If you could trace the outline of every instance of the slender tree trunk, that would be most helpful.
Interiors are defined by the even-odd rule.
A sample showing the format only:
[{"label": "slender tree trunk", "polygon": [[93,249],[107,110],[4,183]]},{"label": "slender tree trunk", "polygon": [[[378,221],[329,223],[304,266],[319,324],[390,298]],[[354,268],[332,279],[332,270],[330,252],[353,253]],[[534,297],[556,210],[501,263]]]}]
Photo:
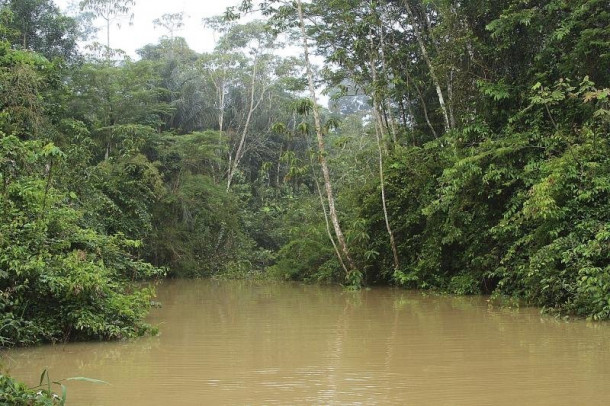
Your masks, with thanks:
[{"label": "slender tree trunk", "polygon": [[398,101],[399,110],[400,118],[404,127],[407,128],[408,124],[407,115],[404,103],[404,97],[401,97]]},{"label": "slender tree trunk", "polygon": [[387,208],[385,189],[384,170],[383,166],[382,129],[382,118],[379,110],[379,106],[377,86],[377,69],[375,65],[375,59],[373,55],[373,50],[375,49],[372,35],[370,35],[371,54],[370,63],[371,67],[373,88],[372,92],[373,104],[373,109],[375,117],[375,131],[378,148],[378,159],[380,183],[382,206],[386,228],[389,236],[393,257],[395,271],[399,269],[399,259],[394,237],[392,229],[389,220]]},{"label": "slender tree trunk", "polygon": [[[218,127],[219,130],[218,135],[218,146],[219,150],[222,150],[223,138],[224,125],[225,113],[225,102],[226,94],[225,96],[226,86],[226,70],[222,67],[220,79],[216,78],[210,71],[209,78],[215,89],[217,98],[216,100],[218,111],[217,115]],[[222,164],[218,163],[216,168],[220,174],[222,168]],[[215,184],[216,182],[216,177],[214,176]],[[229,159],[231,163],[231,159],[229,158]],[[228,175],[228,169],[227,172]]]},{"label": "slender tree trunk", "polygon": [[[224,70],[221,78],[221,82],[217,85],[215,80],[212,81],[217,89],[218,103],[219,112],[218,113],[218,123],[219,127],[218,140],[218,150],[222,151],[223,140],[224,134],[223,135],[224,128],[225,106],[225,94],[226,78]],[[222,171],[222,163],[218,162],[217,166],[218,172],[221,173]]]},{"label": "slender tree trunk", "polygon": [[346,273],[347,274],[350,272],[347,268],[332,234],[332,233],[324,199],[324,198],[318,181],[314,173],[314,179],[316,186],[318,194],[322,207],[324,215],[326,228],[328,236],[334,249],[336,255],[340,264]]},{"label": "slender tree trunk", "polygon": [[452,127],[451,126],[448,112],[441,87],[433,65],[429,57],[426,46],[425,46],[418,22],[407,0],[402,0],[405,8],[412,21],[412,27],[418,43],[421,52],[425,62],[428,67],[431,78],[435,87],[440,106],[444,121],[445,131],[449,131]]},{"label": "slender tree trunk", "polygon": [[23,30],[22,37],[22,45],[24,50],[27,50],[28,43],[27,42],[27,34],[29,30],[29,26],[27,23]]},{"label": "slender tree trunk", "polygon": [[453,67],[450,69],[450,73],[448,82],[447,86],[448,104],[449,117],[450,121],[451,128],[455,128],[456,124],[454,115],[453,90],[453,85],[454,73],[455,69]]},{"label": "slender tree trunk", "polygon": [[[450,69],[449,76],[447,79],[447,109],[449,117],[450,128],[455,128],[456,124],[454,115],[453,92],[453,81],[455,68],[452,66]],[[423,16],[426,24],[428,34],[431,39],[431,41],[436,51],[439,52],[439,41],[434,38],[432,24],[428,15],[424,10]],[[454,6],[449,6],[454,15],[459,19],[455,10]]]},{"label": "slender tree trunk", "polygon": [[[389,125],[391,132],[393,142],[396,144],[398,143],[397,137],[397,133],[396,124],[394,119],[394,115],[392,109],[391,101],[390,97],[385,97],[385,103],[388,116]],[[385,37],[383,27],[380,27],[380,37],[381,41],[380,46],[380,53],[382,65],[383,73],[387,80],[389,76],[386,64],[385,51],[384,52],[385,44]]]},{"label": "slender tree trunk", "polygon": [[389,219],[385,189],[385,182],[383,164],[383,151],[382,146],[381,131],[379,123],[380,118],[378,109],[374,108],[376,119],[376,136],[378,147],[378,157],[379,173],[381,194],[382,206],[386,228],[389,237],[391,249],[393,254],[394,270],[398,270],[400,266],[399,258],[394,237],[393,231],[390,224]]},{"label": "slender tree trunk", "polygon": [[432,133],[434,137],[434,138],[438,138],[438,135],[436,131],[429,118],[427,106],[422,94],[421,91],[417,85],[418,84],[414,84],[414,86],[419,96],[419,98],[421,102],[424,115],[426,122]]},{"label": "slender tree trunk", "polygon": [[313,74],[309,57],[309,48],[306,33],[301,0],[296,0],[299,22],[302,38],[302,42],[309,89],[311,100],[313,104],[313,112],[314,122],[318,145],[319,160],[324,179],[324,184],[328,202],[329,213],[338,243],[347,262],[348,266],[347,277],[357,269],[350,255],[346,241],[340,225],[335,205],[335,201],[330,178],[330,174],[326,158],[326,153],[322,131],[321,122],[318,109],[315,86],[313,78]]},{"label": "slender tree trunk", "polygon": [[218,86],[218,95],[219,109],[218,120],[219,128],[219,132],[222,133],[224,128],[224,124],[225,108],[224,110],[225,102],[225,96],[226,98],[225,92],[226,86],[225,75],[223,72],[222,82]]},{"label": "slender tree trunk", "polygon": [[250,103],[245,123],[241,135],[237,150],[229,166],[229,170],[227,178],[227,191],[230,189],[233,178],[244,153],[244,149],[246,138],[254,111],[258,108],[264,97],[266,90],[266,86],[263,86],[260,96],[257,101],[255,98],[255,93],[257,70],[256,61],[255,59],[253,68],[251,89],[250,96]]},{"label": "slender tree trunk", "polygon": [[[378,119],[380,120],[376,122],[379,126],[380,133],[382,144],[381,142],[381,146],[386,156],[389,154],[388,146],[384,139],[384,135],[389,133],[388,128],[389,128],[387,115],[383,105],[379,104],[378,97],[373,96],[374,101],[372,102],[377,104],[373,106],[374,114],[376,120]],[[376,83],[375,79],[373,83]]]},{"label": "slender tree trunk", "polygon": [[[429,118],[427,106],[423,97],[423,95],[418,85],[412,79],[411,81],[410,75],[408,69],[408,65],[407,68],[404,70],[407,76],[407,80],[412,83],[416,91],[419,96],[420,102],[421,102],[425,120],[432,133],[434,138],[438,138],[437,133]],[[413,115],[412,113],[412,117],[414,117]]]}]

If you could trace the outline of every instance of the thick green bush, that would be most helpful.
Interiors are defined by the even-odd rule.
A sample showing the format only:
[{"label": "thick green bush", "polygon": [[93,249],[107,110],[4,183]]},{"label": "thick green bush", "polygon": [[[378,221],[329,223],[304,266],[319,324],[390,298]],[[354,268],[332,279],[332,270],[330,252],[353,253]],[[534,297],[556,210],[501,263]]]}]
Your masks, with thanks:
[{"label": "thick green bush", "polygon": [[25,384],[21,383],[6,375],[0,374],[0,405],[21,406],[49,406],[62,405],[64,403],[60,397],[46,389],[30,389]]}]

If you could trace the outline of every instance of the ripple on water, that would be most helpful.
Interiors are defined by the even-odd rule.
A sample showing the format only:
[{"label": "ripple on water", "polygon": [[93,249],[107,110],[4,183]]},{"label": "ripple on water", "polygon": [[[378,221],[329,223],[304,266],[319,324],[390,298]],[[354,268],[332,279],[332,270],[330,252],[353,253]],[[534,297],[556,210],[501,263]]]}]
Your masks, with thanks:
[{"label": "ripple on water", "polygon": [[128,342],[62,345],[10,351],[4,358],[14,376],[36,385],[42,370],[48,367],[52,380],[72,376],[84,376],[106,380],[110,385],[73,382],[68,383],[69,405],[126,405],[131,406],[223,404],[342,405],[372,404],[515,405],[606,405],[610,395],[610,325],[578,321],[569,323],[542,316],[534,309],[509,310],[493,308],[482,298],[461,298],[426,296],[413,292],[382,288],[348,294],[335,287],[227,282],[203,281],[168,281],[158,287],[158,299],[164,306],[151,312],[150,321],[160,324],[161,335]]}]

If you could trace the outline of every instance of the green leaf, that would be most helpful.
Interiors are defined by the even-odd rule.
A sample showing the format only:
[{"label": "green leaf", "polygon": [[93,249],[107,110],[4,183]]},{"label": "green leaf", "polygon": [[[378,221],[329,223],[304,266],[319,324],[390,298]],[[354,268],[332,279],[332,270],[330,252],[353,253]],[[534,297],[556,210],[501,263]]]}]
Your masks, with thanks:
[{"label": "green leaf", "polygon": [[41,386],[44,380],[45,375],[47,375],[47,369],[44,369],[42,373],[41,374],[39,384],[38,386]]},{"label": "green leaf", "polygon": [[64,384],[60,384],[62,392],[61,400],[60,401],[60,405],[65,405],[65,404],[67,397],[67,389]]},{"label": "green leaf", "polygon": [[97,379],[85,377],[69,377],[71,378],[67,378],[66,381],[82,381],[99,384],[108,384],[109,386],[109,383],[105,381]]}]

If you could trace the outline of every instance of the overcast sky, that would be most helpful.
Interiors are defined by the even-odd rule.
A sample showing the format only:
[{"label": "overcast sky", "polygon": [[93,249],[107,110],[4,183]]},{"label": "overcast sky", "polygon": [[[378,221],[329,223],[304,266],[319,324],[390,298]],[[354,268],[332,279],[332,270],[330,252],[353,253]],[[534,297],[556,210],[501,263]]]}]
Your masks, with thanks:
[{"label": "overcast sky", "polygon": [[[227,7],[238,5],[242,0],[135,0],[133,25],[129,26],[128,21],[123,21],[120,28],[115,25],[111,26],[111,47],[123,49],[130,56],[137,59],[136,50],[150,43],[157,43],[160,37],[167,34],[165,29],[154,26],[153,20],[167,13],[175,13],[184,12],[184,27],[173,35],[184,37],[187,41],[190,48],[198,52],[209,52],[213,50],[215,42],[214,32],[203,27],[202,19],[223,14]],[[79,0],[53,0],[64,12],[68,10],[70,5],[78,5]],[[107,41],[104,21],[100,21],[95,24],[100,28],[97,40],[103,44]],[[300,55],[300,47],[287,47],[280,53],[288,55]],[[328,105],[328,97],[319,93],[319,102],[324,105]],[[321,58],[313,56],[314,63],[322,63]]]},{"label": "overcast sky", "polygon": [[[168,34],[164,29],[154,27],[153,20],[167,13],[175,13],[184,12],[185,18],[185,26],[174,35],[184,37],[192,49],[199,52],[210,52],[214,47],[214,37],[213,32],[204,28],[202,22],[202,18],[215,16],[223,14],[226,8],[238,4],[241,0],[135,0],[136,4],[133,8],[134,16],[133,25],[129,26],[127,21],[123,21],[119,30],[115,25],[111,27],[111,47],[125,50],[132,58],[136,56],[136,50],[150,43],[156,43],[161,36]],[[78,4],[78,0],[54,0],[62,10],[66,11],[70,3]],[[98,41],[105,44],[106,32],[103,28],[98,34]],[[103,22],[99,22],[98,26],[103,27]]]}]

